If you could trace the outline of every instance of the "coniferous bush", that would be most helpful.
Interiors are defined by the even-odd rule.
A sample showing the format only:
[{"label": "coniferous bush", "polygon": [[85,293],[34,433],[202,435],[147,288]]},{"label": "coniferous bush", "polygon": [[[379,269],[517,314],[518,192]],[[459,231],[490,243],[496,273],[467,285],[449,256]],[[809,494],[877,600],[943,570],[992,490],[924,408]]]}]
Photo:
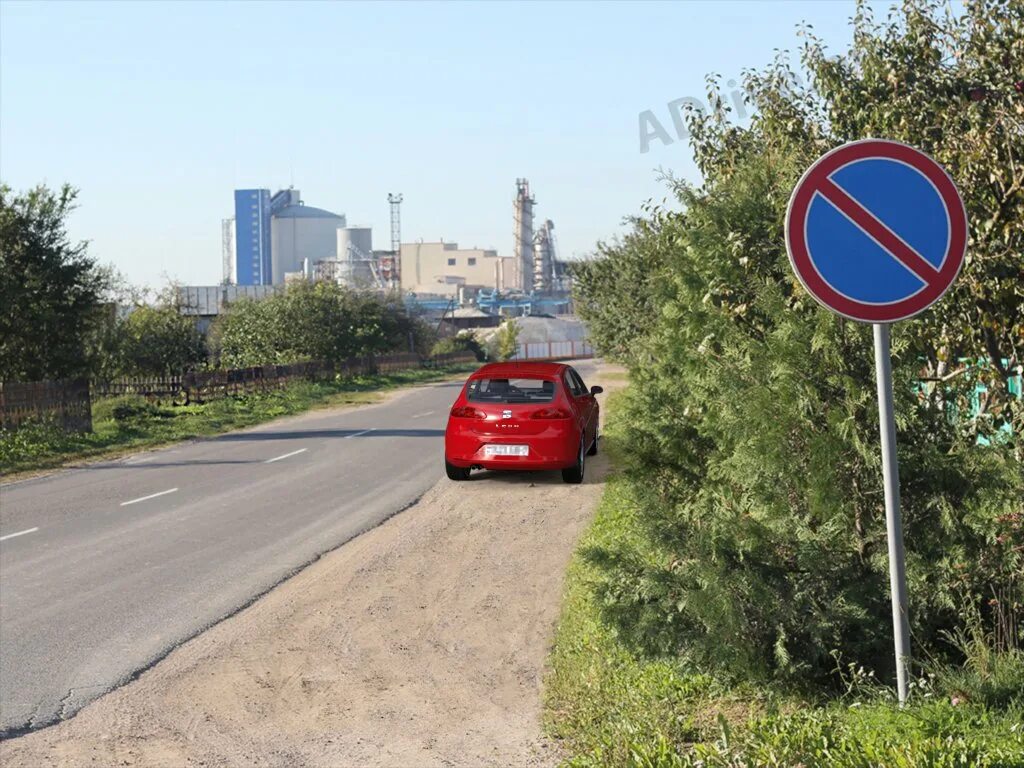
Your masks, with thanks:
[{"label": "coniferous bush", "polygon": [[[669,180],[681,211],[649,205],[629,235],[574,271],[578,306],[599,349],[630,366],[624,453],[643,513],[641,542],[588,551],[604,575],[600,587],[606,616],[635,647],[650,654],[683,656],[742,675],[821,682],[850,660],[887,677],[893,666],[886,541],[871,330],[820,309],[793,278],[784,247],[783,224],[788,197],[800,174],[814,158],[843,141],[874,135],[914,142],[943,162],[963,189],[973,230],[967,268],[941,306],[894,328],[893,351],[898,440],[913,642],[918,658],[958,660],[967,626],[1001,651],[1024,645],[1024,549],[1020,452],[1021,407],[1009,384],[1019,358],[1024,280],[1010,265],[1024,247],[1024,138],[1005,115],[1024,115],[1024,95],[1012,85],[1013,62],[1024,63],[1024,9],[1018,3],[972,3],[963,18],[941,17],[929,3],[911,5],[885,25],[876,27],[862,6],[850,54],[829,59],[812,37],[803,55],[810,85],[798,86],[783,60],[764,72],[747,73],[746,89],[755,114],[746,127],[729,120],[721,95],[712,87],[710,113],[689,115],[692,146],[704,179],[700,186]],[[980,77],[991,84],[986,101],[970,100],[969,88]],[[984,190],[972,186],[988,164],[993,169]],[[930,94],[925,109],[905,93]],[[980,383],[988,391],[971,414]]]}]

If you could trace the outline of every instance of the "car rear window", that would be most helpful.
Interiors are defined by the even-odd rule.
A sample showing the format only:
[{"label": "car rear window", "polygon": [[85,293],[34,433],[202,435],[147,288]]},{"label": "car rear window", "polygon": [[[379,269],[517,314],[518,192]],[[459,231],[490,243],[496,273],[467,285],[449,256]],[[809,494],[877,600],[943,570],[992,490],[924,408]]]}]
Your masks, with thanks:
[{"label": "car rear window", "polygon": [[554,399],[556,382],[552,380],[536,378],[481,378],[470,380],[467,390],[467,399],[472,402],[514,403],[539,402],[549,402]]}]

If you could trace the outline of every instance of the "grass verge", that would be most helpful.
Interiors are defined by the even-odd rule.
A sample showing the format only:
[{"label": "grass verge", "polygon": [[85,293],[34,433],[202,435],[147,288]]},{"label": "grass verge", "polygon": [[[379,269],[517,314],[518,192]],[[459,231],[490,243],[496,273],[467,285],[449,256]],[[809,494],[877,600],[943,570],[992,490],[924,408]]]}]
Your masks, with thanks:
[{"label": "grass verge", "polygon": [[[619,766],[686,768],[700,766],[802,766],[812,768],[894,766],[899,768],[1024,767],[1024,656],[1009,654],[990,658],[981,668],[942,670],[916,683],[912,705],[899,709],[889,689],[852,675],[846,695],[814,698],[764,685],[725,679],[691,667],[681,658],[653,658],[634,651],[603,619],[598,587],[605,576],[587,558],[588,551],[644,551],[635,520],[637,508],[630,479],[613,471],[591,527],[582,538],[568,570],[562,613],[550,661],[551,671],[546,681],[546,729],[566,746],[568,767]],[[617,393],[610,397],[603,447],[615,462],[617,433],[628,427],[616,420]]]},{"label": "grass verge", "polygon": [[6,480],[86,459],[110,458],[140,450],[257,425],[281,417],[319,408],[352,406],[377,402],[385,391],[413,385],[440,381],[475,370],[478,364],[437,369],[414,369],[398,372],[325,381],[297,381],[280,390],[221,399],[185,406],[159,405],[137,396],[102,399],[93,403],[93,432],[84,434],[66,434],[50,425],[40,423],[27,425],[18,431],[0,431],[0,472]]}]

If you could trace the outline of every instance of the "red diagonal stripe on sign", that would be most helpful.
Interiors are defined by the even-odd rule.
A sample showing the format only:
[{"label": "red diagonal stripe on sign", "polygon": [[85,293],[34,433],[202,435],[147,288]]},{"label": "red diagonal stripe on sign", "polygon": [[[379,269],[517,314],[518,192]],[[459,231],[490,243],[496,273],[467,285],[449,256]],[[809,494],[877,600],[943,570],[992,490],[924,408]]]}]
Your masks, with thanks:
[{"label": "red diagonal stripe on sign", "polygon": [[925,283],[930,284],[939,277],[939,271],[843,189],[826,177],[819,182],[818,191],[830,202],[856,224],[882,247]]}]

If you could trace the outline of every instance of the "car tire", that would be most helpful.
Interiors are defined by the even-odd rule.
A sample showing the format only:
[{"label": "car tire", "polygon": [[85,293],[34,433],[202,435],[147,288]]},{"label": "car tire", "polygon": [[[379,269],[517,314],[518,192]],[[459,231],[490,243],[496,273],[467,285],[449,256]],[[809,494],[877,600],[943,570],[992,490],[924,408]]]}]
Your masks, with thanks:
[{"label": "car tire", "polygon": [[451,480],[456,481],[465,481],[469,479],[471,470],[468,468],[457,467],[446,460],[445,461],[445,469],[447,477]]},{"label": "car tire", "polygon": [[598,435],[595,430],[595,434],[593,442],[587,452],[587,456],[592,456],[597,455],[598,451]]},{"label": "car tire", "polygon": [[581,441],[576,464],[572,467],[561,470],[563,482],[570,484],[582,484],[585,472],[585,454],[584,445]]}]

